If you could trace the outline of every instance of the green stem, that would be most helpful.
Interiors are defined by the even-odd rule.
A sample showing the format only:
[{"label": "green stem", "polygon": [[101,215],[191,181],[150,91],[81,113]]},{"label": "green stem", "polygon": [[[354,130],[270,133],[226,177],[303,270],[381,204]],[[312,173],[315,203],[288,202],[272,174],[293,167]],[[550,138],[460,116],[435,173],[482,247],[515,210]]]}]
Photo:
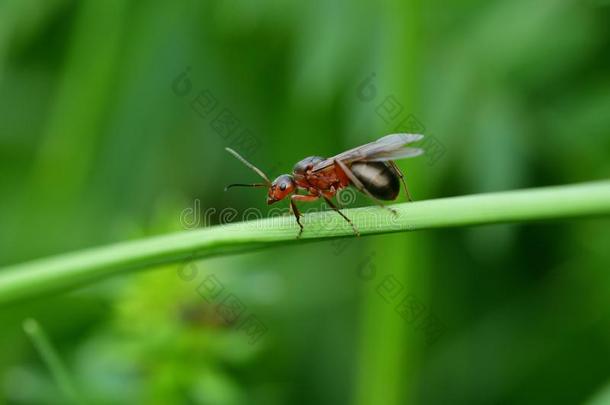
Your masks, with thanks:
[{"label": "green stem", "polygon": [[79,404],[83,402],[79,395],[74,383],[60,357],[40,325],[36,320],[30,318],[23,321],[23,328],[25,332],[30,338],[33,345],[40,355],[42,359],[49,369],[52,375],[66,399],[72,403]]},{"label": "green stem", "polygon": [[[292,216],[283,216],[217,226],[116,244],[38,260],[0,269],[0,305],[90,283],[117,273],[136,270],[163,264],[211,256],[232,254],[284,243],[296,243],[297,227]],[[438,199],[392,205],[399,215],[394,215],[376,206],[343,210],[363,235],[438,228],[590,216],[610,215],[610,180],[592,183]],[[340,217],[331,211],[305,215],[303,219],[305,230],[300,241],[353,235],[351,227]]]}]

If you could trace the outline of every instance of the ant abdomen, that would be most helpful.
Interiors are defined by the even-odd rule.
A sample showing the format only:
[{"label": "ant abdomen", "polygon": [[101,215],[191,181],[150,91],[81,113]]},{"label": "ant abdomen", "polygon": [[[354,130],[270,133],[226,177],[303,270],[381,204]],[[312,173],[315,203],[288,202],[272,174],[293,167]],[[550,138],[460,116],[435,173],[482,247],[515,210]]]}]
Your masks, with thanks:
[{"label": "ant abdomen", "polygon": [[350,169],[354,175],[358,178],[365,188],[376,198],[382,200],[395,200],[400,191],[400,182],[398,176],[383,162],[366,162],[360,163],[356,162],[351,165]]}]

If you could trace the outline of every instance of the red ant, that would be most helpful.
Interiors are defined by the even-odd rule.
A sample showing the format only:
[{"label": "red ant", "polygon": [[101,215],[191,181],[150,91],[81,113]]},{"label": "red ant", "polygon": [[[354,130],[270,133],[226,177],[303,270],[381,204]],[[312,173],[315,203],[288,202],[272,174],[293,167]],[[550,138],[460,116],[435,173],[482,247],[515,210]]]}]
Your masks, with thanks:
[{"label": "red ant", "polygon": [[[278,176],[273,182],[260,170],[230,148],[225,149],[264,179],[264,183],[244,184],[230,184],[225,190],[235,186],[250,187],[268,187],[267,204],[272,204],[289,196],[292,210],[300,229],[297,239],[303,233],[303,226],[300,221],[301,214],[296,205],[296,201],[312,201],[323,198],[329,206],[345,219],[352,227],[357,236],[359,232],[350,219],[344,215],[331,199],[340,190],[352,185],[383,207],[386,208],[379,200],[396,200],[400,190],[400,180],[403,183],[408,199],[412,200],[403,175],[394,160],[418,156],[423,153],[423,149],[407,147],[405,145],[421,140],[424,135],[416,134],[391,134],[372,142],[349,150],[327,159],[317,156],[310,156],[298,162],[294,167],[292,173]],[[308,194],[296,194],[297,189],[305,190]]]}]

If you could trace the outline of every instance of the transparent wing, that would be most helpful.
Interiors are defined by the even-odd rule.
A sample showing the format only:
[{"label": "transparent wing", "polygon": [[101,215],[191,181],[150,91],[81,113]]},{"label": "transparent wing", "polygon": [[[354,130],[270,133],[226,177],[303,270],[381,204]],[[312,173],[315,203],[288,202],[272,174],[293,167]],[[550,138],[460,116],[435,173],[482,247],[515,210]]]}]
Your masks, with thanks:
[{"label": "transparent wing", "polygon": [[320,171],[332,165],[338,160],[347,163],[358,161],[366,161],[370,162],[381,161],[396,160],[420,155],[424,152],[423,149],[406,147],[404,145],[421,140],[425,136],[418,134],[392,134],[383,137],[375,141],[346,151],[318,163],[312,169],[313,172]]},{"label": "transparent wing", "polygon": [[418,148],[403,147],[394,151],[388,152],[382,152],[377,154],[373,157],[363,159],[363,161],[372,162],[379,162],[393,160],[398,160],[406,158],[415,157],[423,154],[425,150]]}]

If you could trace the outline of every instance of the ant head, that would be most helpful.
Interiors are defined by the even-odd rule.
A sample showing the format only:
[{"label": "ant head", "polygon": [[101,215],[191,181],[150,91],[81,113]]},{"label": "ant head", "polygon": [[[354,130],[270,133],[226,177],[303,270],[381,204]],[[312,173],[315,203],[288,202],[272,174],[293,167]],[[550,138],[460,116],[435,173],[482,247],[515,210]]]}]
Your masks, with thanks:
[{"label": "ant head", "polygon": [[268,193],[267,204],[272,204],[283,199],[287,196],[295,191],[296,185],[292,176],[286,174],[278,177],[272,182],[269,179],[263,172],[236,152],[230,148],[224,148],[230,153],[248,167],[257,173],[264,181],[264,183],[242,184],[231,184],[226,187],[225,191],[230,188],[239,186],[244,187],[264,187],[268,188]]},{"label": "ant head", "polygon": [[285,174],[276,178],[270,185],[268,193],[267,204],[272,204],[283,199],[289,195],[294,192],[296,186],[293,177],[289,175]]}]

